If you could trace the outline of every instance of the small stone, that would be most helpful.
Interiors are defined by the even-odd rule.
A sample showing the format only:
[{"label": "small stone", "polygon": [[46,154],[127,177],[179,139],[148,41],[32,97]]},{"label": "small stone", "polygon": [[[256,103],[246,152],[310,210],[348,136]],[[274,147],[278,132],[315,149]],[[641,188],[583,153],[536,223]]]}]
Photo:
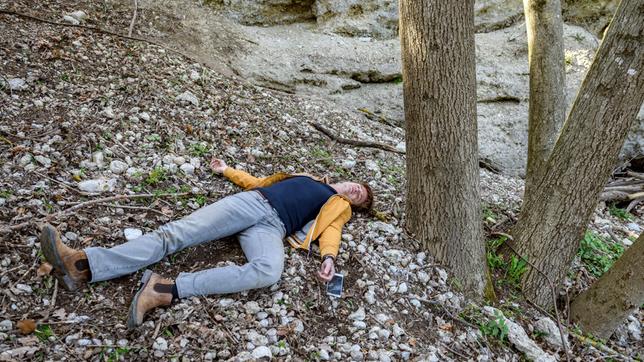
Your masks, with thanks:
[{"label": "small stone", "polygon": [[184,174],[189,175],[193,175],[195,171],[195,167],[191,164],[189,163],[185,163],[180,166],[180,169]]},{"label": "small stone", "polygon": [[110,192],[114,191],[117,181],[116,179],[96,179],[92,180],[88,180],[77,183],[79,188],[82,191],[91,193]]},{"label": "small stone", "polygon": [[224,308],[229,306],[233,304],[236,301],[230,298],[224,298],[219,300],[219,305]]},{"label": "small stone", "polygon": [[360,346],[356,344],[351,347],[351,351],[350,354],[353,360],[357,361],[361,361],[364,359],[364,355],[361,351]]},{"label": "small stone", "polygon": [[404,282],[398,286],[398,288],[397,292],[401,294],[407,293],[408,289],[407,284]]},{"label": "small stone", "polygon": [[[537,331],[544,333],[544,340],[552,347],[559,349],[563,349],[563,345],[560,332],[556,323],[549,318],[545,317],[535,322],[534,327]],[[567,341],[567,334],[565,338]]]},{"label": "small stone", "polygon": [[168,344],[166,340],[162,337],[157,337],[154,343],[153,344],[153,349],[162,351],[166,351],[168,348]]},{"label": "small stone", "polygon": [[105,107],[101,112],[101,114],[107,118],[113,119],[114,117],[115,119],[115,114],[112,108],[113,107]]},{"label": "small stone", "polygon": [[99,151],[92,153],[92,162],[96,164],[98,166],[97,167],[101,168],[105,166],[104,153],[100,151]]},{"label": "small stone", "polygon": [[376,162],[370,159],[365,161],[365,168],[376,173],[380,172],[380,168]]},{"label": "small stone", "polygon": [[31,163],[31,162],[33,158],[31,154],[24,154],[26,155],[22,156],[18,162],[19,165],[23,167]]},{"label": "small stone", "polygon": [[142,112],[138,114],[138,118],[140,118],[142,120],[147,122],[150,121],[151,118],[149,113],[145,112]]},{"label": "small stone", "polygon": [[75,333],[77,334],[72,334],[66,337],[65,339],[65,343],[67,344],[71,344],[76,341],[80,338],[80,333]]},{"label": "small stone", "polygon": [[4,320],[0,322],[0,331],[7,332],[5,331],[9,331],[13,329],[13,324],[11,320]]},{"label": "small stone", "polygon": [[253,348],[256,346],[266,346],[268,343],[268,339],[267,337],[260,334],[256,331],[254,330],[250,330],[252,331],[249,331],[246,337],[248,341],[249,341],[253,344]]},{"label": "small stone", "polygon": [[265,346],[261,346],[256,348],[252,351],[252,357],[255,359],[267,358],[271,359],[272,358],[272,354],[271,349]]},{"label": "small stone", "polygon": [[194,81],[200,80],[201,76],[199,72],[195,70],[191,70],[190,75],[190,79]]},{"label": "small stone", "polygon": [[330,360],[329,352],[324,349],[320,349],[318,352],[318,356],[320,359],[325,361]]},{"label": "small stone", "polygon": [[78,10],[71,13],[67,14],[80,22],[84,20],[87,16],[87,15],[84,11]]},{"label": "small stone", "polygon": [[4,198],[0,198],[0,206],[2,206],[6,203],[6,199]]},{"label": "small stone", "polygon": [[351,160],[345,159],[347,160],[342,161],[342,167],[346,169],[350,170],[354,168],[356,164],[356,162],[355,160]]},{"label": "small stone", "polygon": [[83,346],[87,346],[91,344],[91,340],[89,339],[78,339],[77,341],[77,345],[82,347]]},{"label": "small stone", "polygon": [[33,101],[34,106],[38,108],[42,108],[44,106],[44,102],[41,100],[38,99]]},{"label": "small stone", "polygon": [[70,24],[75,25],[79,25],[80,23],[77,19],[69,15],[64,15],[63,18],[64,21]]},{"label": "small stone", "polygon": [[634,319],[627,325],[627,329],[629,333],[635,341],[639,341],[642,339],[641,334],[641,326],[640,322],[636,319]]},{"label": "small stone", "polygon": [[10,91],[19,91],[23,90],[27,88],[27,84],[26,81],[20,78],[11,78],[13,79],[9,79],[8,83]]},{"label": "small stone", "polygon": [[392,329],[393,333],[395,337],[399,337],[405,334],[404,330],[397,324],[394,324],[393,328]]},{"label": "small stone", "polygon": [[364,296],[366,301],[370,304],[374,304],[376,301],[375,294],[372,290],[368,290],[365,294]]},{"label": "small stone", "polygon": [[349,319],[355,320],[362,321],[366,318],[366,314],[364,308],[360,307],[358,310],[353,313],[349,315]]},{"label": "small stone", "polygon": [[124,236],[127,241],[130,241],[138,238],[143,235],[143,234],[142,230],[134,228],[128,228],[124,229]]},{"label": "small stone", "polygon": [[115,174],[121,174],[127,170],[128,168],[128,164],[122,161],[118,160],[112,160],[110,164],[110,171]]},{"label": "small stone", "polygon": [[74,241],[78,239],[78,234],[77,234],[73,232],[69,231],[64,234],[65,238],[66,238],[70,241]]},{"label": "small stone", "polygon": [[15,285],[15,289],[19,290],[21,292],[26,294],[30,294],[34,291],[32,289],[29,285],[19,283]]},{"label": "small stone", "polygon": [[380,339],[385,340],[389,339],[391,333],[389,330],[385,329],[381,329],[377,332]]},{"label": "small stone", "polygon": [[353,326],[359,330],[366,329],[367,326],[365,322],[357,320],[353,322]]},{"label": "small stone", "polygon": [[633,241],[627,238],[625,238],[622,240],[622,244],[625,246],[631,246],[633,243]]},{"label": "small stone", "polygon": [[256,301],[250,301],[246,303],[244,307],[246,311],[246,313],[250,315],[254,315],[258,313],[261,309],[259,305]]},{"label": "small stone", "polygon": [[268,317],[268,313],[261,311],[256,314],[256,319],[260,321],[261,321],[267,318]]},{"label": "small stone", "polygon": [[51,165],[51,160],[48,158],[44,156],[40,155],[36,155],[34,158],[37,162],[46,167],[50,167]]},{"label": "small stone", "polygon": [[626,227],[630,230],[636,233],[640,233],[642,230],[640,226],[636,223],[632,222],[627,224],[626,223]]},{"label": "small stone", "polygon": [[195,106],[199,106],[199,100],[193,93],[189,91],[185,91],[176,97],[176,100],[184,104],[185,104],[189,103],[194,105]]}]

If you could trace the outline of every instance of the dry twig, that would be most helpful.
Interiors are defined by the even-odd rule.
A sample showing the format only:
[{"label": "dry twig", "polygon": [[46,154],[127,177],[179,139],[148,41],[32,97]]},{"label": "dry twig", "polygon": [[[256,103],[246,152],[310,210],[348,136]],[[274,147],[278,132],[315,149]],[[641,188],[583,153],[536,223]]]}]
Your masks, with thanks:
[{"label": "dry twig", "polygon": [[24,228],[34,224],[41,224],[88,206],[114,201],[140,198],[163,197],[170,197],[168,196],[177,197],[184,196],[191,193],[180,193],[176,194],[172,193],[167,193],[165,194],[145,194],[123,195],[119,195],[82,202],[64,210],[58,212],[36,220],[32,220],[3,228],[0,228],[0,234],[6,233]]},{"label": "dry twig", "polygon": [[[556,300],[556,289],[554,284],[550,278],[534,264],[524,257],[514,249],[510,242],[506,242],[505,245],[515,254],[524,261],[547,280],[551,290],[553,307],[555,312],[556,320],[563,346],[567,361],[570,362],[570,354],[567,341],[566,341]],[[506,233],[499,232],[495,232],[491,234],[507,237],[507,241],[513,241],[514,239],[512,236]]]},{"label": "dry twig", "polygon": [[128,31],[128,36],[132,36],[134,25],[136,21],[138,8],[138,4],[137,0],[133,0],[134,6],[133,14]]},{"label": "dry twig", "polygon": [[312,126],[319,131],[338,143],[351,145],[359,147],[363,147],[380,149],[386,151],[402,154],[405,154],[405,151],[401,151],[390,145],[382,143],[376,142],[372,142],[359,140],[355,140],[343,138],[335,134],[330,130],[319,124],[318,123],[310,122],[311,126]]}]

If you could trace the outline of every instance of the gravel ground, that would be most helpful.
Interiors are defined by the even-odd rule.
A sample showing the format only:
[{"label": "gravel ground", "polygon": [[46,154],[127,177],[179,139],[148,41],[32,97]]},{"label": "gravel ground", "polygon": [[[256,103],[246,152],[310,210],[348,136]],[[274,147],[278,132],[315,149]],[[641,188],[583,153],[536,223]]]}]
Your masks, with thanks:
[{"label": "gravel ground", "polygon": [[[503,296],[496,307],[527,336],[521,343],[516,336],[502,343],[482,335],[478,327],[496,313],[469,301],[450,285],[448,274],[401,229],[404,212],[404,157],[394,153],[333,143],[308,124],[316,121],[344,137],[382,142],[403,148],[404,132],[339,109],[326,101],[289,95],[249,85],[241,79],[227,78],[191,60],[154,45],[72,27],[63,27],[0,14],[0,62],[0,226],[15,226],[0,238],[0,360],[160,360],[250,360],[270,357],[287,360],[493,360],[518,361],[535,353],[544,360],[564,357],[560,349],[534,330],[542,314],[527,304]],[[335,180],[368,180],[377,193],[376,215],[356,215],[344,231],[338,268],[345,276],[345,293],[341,299],[330,299],[313,276],[319,260],[288,249],[283,279],[273,287],[239,294],[186,299],[170,308],[154,310],[140,329],[129,333],[125,326],[127,308],[142,273],[91,285],[74,294],[61,290],[41,262],[35,222],[80,203],[121,194],[156,194],[148,198],[104,201],[51,219],[72,247],[111,246],[124,242],[126,228],[145,232],[239,189],[209,172],[206,166],[212,154],[226,159],[230,164],[258,175],[299,171],[328,175]],[[151,267],[164,276],[175,277],[178,273],[245,261],[237,243],[232,239],[209,243],[178,253]],[[480,170],[484,205],[491,213],[486,221],[489,231],[510,226],[519,208],[523,181]],[[567,340],[578,361],[641,354],[641,310],[621,327],[605,347],[595,347],[571,337]],[[56,2],[44,1],[29,9],[24,2],[15,2],[12,8],[55,21],[98,23],[103,17],[64,16],[76,9],[100,15],[100,6],[74,1],[62,8]],[[642,219],[625,222],[614,217],[601,205],[590,228],[624,242],[641,231]],[[566,289],[574,295],[592,279],[577,260]],[[30,320],[39,326],[35,333],[24,333]],[[0,1],[0,9],[9,7],[6,1]]]}]

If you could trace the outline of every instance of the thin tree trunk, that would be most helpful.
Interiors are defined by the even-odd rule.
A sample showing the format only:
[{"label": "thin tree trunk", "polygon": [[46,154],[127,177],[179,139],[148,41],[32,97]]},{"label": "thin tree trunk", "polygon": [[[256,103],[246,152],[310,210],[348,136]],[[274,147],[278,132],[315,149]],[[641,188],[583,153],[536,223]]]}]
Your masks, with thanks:
[{"label": "thin tree trunk", "polygon": [[563,25],[560,0],[524,0],[524,9],[526,22],[528,46],[530,98],[529,105],[528,161],[526,171],[526,193],[530,190],[540,177],[545,169],[545,165],[554,146],[565,119],[565,69],[563,39]]},{"label": "thin tree trunk", "polygon": [[400,0],[400,29],[403,71],[407,154],[407,227],[440,262],[449,266],[457,279],[470,295],[480,296],[485,285],[485,259],[480,208],[477,139],[474,25],[474,1],[450,1],[434,0],[424,1]]},{"label": "thin tree trunk", "polygon": [[576,297],[571,306],[571,316],[573,321],[579,325],[584,332],[603,339],[608,339],[614,331],[624,320],[644,303],[644,233],[642,233],[635,243],[621,256],[608,272],[607,272],[587,290]]},{"label": "thin tree trunk", "polygon": [[[641,45],[643,41],[644,0],[623,0],[618,8],[611,24],[580,89],[567,121],[547,163],[541,180],[525,196],[519,220],[513,231],[519,252],[531,261],[557,285],[561,282],[578,249],[581,238],[587,226],[600,194],[616,162],[618,153],[644,99],[644,49]],[[524,290],[531,299],[543,306],[549,305],[550,295],[546,280],[537,271],[530,268],[522,278]]]}]

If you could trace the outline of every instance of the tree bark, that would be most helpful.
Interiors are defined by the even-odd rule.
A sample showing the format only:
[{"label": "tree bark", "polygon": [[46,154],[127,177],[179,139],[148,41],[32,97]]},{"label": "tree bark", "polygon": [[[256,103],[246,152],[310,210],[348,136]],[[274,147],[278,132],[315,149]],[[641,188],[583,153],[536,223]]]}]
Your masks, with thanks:
[{"label": "tree bark", "polygon": [[[618,153],[644,99],[644,49],[641,45],[643,41],[644,0],[622,0],[611,24],[580,89],[571,111],[548,161],[541,179],[525,196],[519,220],[513,231],[519,252],[535,264],[555,285],[559,285],[578,249],[580,242],[602,190],[617,159]],[[551,299],[547,281],[536,270],[529,268],[522,278],[523,287],[528,297],[541,306],[548,306]]]},{"label": "tree bark", "polygon": [[624,253],[606,273],[587,290],[576,297],[571,305],[571,319],[579,325],[584,332],[603,339],[608,339],[614,331],[624,320],[644,303],[644,233],[642,233],[635,243],[628,249]]},{"label": "tree bark", "polygon": [[424,1],[400,0],[400,32],[402,56],[407,155],[406,160],[408,181],[406,207],[407,227],[441,263],[448,265],[464,290],[473,296],[480,296],[485,285],[485,258],[480,207],[477,138],[474,24],[474,1],[448,1],[434,0]]},{"label": "tree bark", "polygon": [[524,8],[526,23],[528,46],[529,74],[529,85],[530,89],[529,106],[528,163],[527,161],[525,192],[530,192],[531,188],[536,184],[545,169],[545,165],[554,146],[565,119],[565,70],[563,36],[563,24],[560,0],[524,0]]}]

